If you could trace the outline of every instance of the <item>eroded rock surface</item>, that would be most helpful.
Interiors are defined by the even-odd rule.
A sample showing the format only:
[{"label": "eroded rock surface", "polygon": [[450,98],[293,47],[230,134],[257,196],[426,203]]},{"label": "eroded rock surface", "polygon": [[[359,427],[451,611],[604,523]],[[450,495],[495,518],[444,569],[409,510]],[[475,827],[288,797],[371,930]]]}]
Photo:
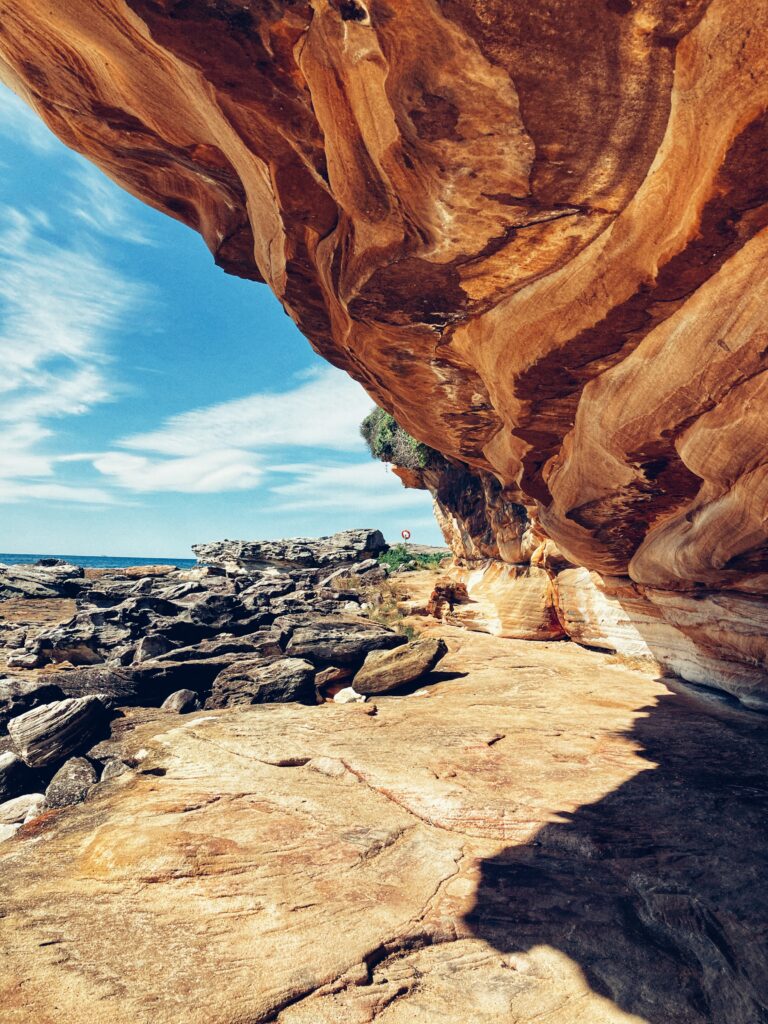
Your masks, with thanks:
[{"label": "eroded rock surface", "polygon": [[[520,563],[519,510],[576,566],[656,592],[739,594],[766,601],[765,300],[768,3],[721,0],[611,0],[605,4],[401,0],[334,0],[249,6],[234,0],[162,4],[146,0],[78,0],[54,8],[40,0],[1,0],[0,61],[3,76],[68,144],[83,152],[130,191],[201,232],[219,264],[232,273],[268,283],[318,351],[357,378],[413,435],[446,455],[487,505],[490,534],[478,540],[449,509],[444,525],[458,547]],[[765,653],[750,650],[754,636],[734,598],[726,618],[739,620],[732,631],[710,620],[692,636],[683,611],[667,601],[649,646],[664,664],[669,632],[685,632],[694,653],[687,661],[689,679],[706,676],[717,662],[716,686],[747,665],[765,674]],[[231,547],[212,558],[243,557]]]},{"label": "eroded rock surface", "polygon": [[755,1024],[768,1014],[765,940],[768,849],[764,825],[768,748],[763,724],[757,717],[609,663],[607,656],[562,644],[531,644],[445,628],[451,652],[440,665],[454,676],[412,697],[377,696],[375,716],[366,705],[269,705],[172,717],[160,712],[120,733],[121,755],[137,767],[100,784],[80,806],[49,812],[22,827],[0,849],[0,997],[8,1024],[54,1019],[83,1024],[151,1019],[159,1024],[225,1024],[233,1019],[284,1024],[419,1024],[543,1020],[558,1024]]}]

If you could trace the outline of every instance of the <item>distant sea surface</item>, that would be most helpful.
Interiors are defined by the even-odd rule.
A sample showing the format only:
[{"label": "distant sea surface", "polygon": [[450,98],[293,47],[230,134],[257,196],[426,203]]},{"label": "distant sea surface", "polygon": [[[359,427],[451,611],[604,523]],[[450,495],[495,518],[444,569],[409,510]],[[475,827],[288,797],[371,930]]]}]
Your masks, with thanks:
[{"label": "distant sea surface", "polygon": [[44,558],[58,558],[85,568],[125,568],[135,566],[164,564],[184,568],[194,567],[197,563],[195,559],[164,558],[160,557],[151,558],[133,557],[101,556],[69,555],[29,553],[0,553],[0,563],[7,564],[30,564]]}]

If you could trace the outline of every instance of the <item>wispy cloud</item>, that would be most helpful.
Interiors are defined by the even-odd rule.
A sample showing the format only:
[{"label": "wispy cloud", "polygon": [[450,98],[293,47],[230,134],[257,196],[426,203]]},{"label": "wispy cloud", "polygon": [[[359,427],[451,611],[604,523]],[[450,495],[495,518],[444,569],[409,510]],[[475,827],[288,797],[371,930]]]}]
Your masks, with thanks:
[{"label": "wispy cloud", "polygon": [[359,385],[340,371],[328,367],[314,373],[296,386],[281,392],[265,392],[187,412],[170,418],[157,430],[128,437],[119,442],[119,447],[173,456],[197,454],[202,451],[226,451],[233,448],[256,451],[283,446],[297,446],[327,448],[340,451],[353,451],[360,448],[359,423],[371,408],[371,400]]},{"label": "wispy cloud", "polygon": [[362,448],[358,425],[371,406],[370,399],[356,382],[330,367],[304,375],[298,383],[282,392],[265,392],[187,412],[170,418],[157,430],[120,439],[115,446],[118,450],[89,456],[95,469],[116,486],[136,492],[173,491],[188,493],[210,493],[249,490],[266,484],[268,472],[284,473],[283,467],[272,470],[266,460],[277,449],[313,449],[327,460],[328,452],[353,452]]},{"label": "wispy cloud", "polygon": [[93,503],[111,500],[103,489],[76,488],[55,481],[55,458],[45,447],[53,437],[50,421],[84,414],[114,397],[115,386],[109,375],[109,338],[130,306],[140,303],[144,292],[139,287],[122,279],[90,252],[58,244],[49,237],[47,219],[38,213],[0,206],[0,352],[3,358],[0,388],[0,501],[5,502],[32,498]]},{"label": "wispy cloud", "polygon": [[69,200],[69,212],[91,230],[103,235],[123,241],[141,245],[154,244],[153,240],[131,211],[132,199],[92,165],[81,159],[71,176],[75,185]]},{"label": "wispy cloud", "polygon": [[111,452],[96,456],[92,464],[99,472],[120,487],[139,493],[159,492],[210,493],[253,489],[261,483],[264,474],[255,455],[235,449],[205,452],[196,455],[176,458],[155,459],[121,452]]},{"label": "wispy cloud", "polygon": [[23,145],[39,153],[52,153],[58,145],[56,138],[29,106],[4,85],[0,84],[0,135]]},{"label": "wispy cloud", "polygon": [[424,492],[405,489],[397,478],[381,462],[363,461],[339,466],[326,463],[273,466],[271,471],[287,474],[293,477],[290,482],[274,486],[270,489],[282,499],[279,509],[351,509],[363,511],[380,512],[396,510],[424,509]]}]

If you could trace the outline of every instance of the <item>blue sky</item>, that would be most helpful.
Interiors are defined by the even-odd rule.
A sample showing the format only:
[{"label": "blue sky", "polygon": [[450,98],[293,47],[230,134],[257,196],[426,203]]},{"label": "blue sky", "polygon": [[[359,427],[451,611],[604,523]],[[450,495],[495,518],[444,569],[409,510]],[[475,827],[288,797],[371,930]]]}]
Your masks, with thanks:
[{"label": "blue sky", "polygon": [[0,85],[0,551],[186,557],[192,543],[228,537],[250,539],[323,534],[354,526],[380,527],[391,541],[405,528],[421,543],[442,543],[426,492],[406,491],[392,472],[369,458],[357,428],[372,403],[360,386],[316,356],[266,286],[229,277],[219,270],[197,234],[140,203],[59,142],[21,101]]}]

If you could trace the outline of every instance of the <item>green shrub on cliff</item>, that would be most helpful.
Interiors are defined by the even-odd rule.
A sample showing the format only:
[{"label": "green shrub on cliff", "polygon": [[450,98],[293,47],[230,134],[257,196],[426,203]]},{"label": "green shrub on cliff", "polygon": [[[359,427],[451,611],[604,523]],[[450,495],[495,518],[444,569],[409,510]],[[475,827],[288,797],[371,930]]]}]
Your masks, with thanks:
[{"label": "green shrub on cliff", "polygon": [[385,565],[392,571],[405,567],[413,569],[424,569],[428,568],[437,569],[446,558],[446,552],[427,553],[423,552],[413,552],[404,544],[398,544],[389,548],[389,550],[379,555],[379,563]]},{"label": "green shrub on cliff", "polygon": [[378,407],[374,408],[362,422],[360,429],[372,456],[378,460],[416,470],[426,468],[437,454],[432,448],[416,440],[401,427],[391,415]]}]

